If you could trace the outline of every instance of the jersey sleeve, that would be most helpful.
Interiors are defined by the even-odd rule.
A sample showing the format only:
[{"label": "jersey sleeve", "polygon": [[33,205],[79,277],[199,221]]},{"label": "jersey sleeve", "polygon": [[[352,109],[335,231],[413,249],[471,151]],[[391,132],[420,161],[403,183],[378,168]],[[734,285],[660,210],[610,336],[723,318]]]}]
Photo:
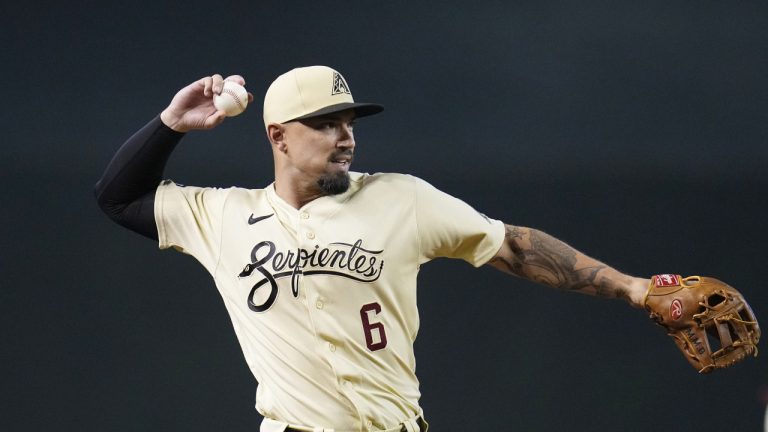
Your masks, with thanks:
[{"label": "jersey sleeve", "polygon": [[223,209],[229,189],[191,187],[178,185],[169,180],[164,180],[156,191],[154,209],[160,250],[172,247],[177,250],[195,257],[209,272],[213,273],[220,253],[221,228],[223,216]]},{"label": "jersey sleeve", "polygon": [[415,197],[416,217],[419,235],[420,254],[423,262],[440,257],[456,258],[464,260],[476,267],[483,265],[497,253],[505,236],[504,225],[501,221],[492,219],[479,212],[463,201],[439,190],[423,180],[416,179],[416,190]]}]

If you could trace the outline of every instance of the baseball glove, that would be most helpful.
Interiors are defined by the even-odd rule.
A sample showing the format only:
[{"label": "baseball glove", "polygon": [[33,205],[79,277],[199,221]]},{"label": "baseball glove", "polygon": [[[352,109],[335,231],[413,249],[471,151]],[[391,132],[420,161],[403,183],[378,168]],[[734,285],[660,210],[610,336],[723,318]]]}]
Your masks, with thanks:
[{"label": "baseball glove", "polygon": [[653,277],[645,296],[644,307],[650,314],[650,318],[666,329],[686,358],[700,373],[707,373],[713,370],[730,366],[750,355],[757,356],[757,345],[760,335],[759,326],[752,310],[743,297],[737,290],[721,281],[713,278],[694,276],[683,278],[679,275],[661,274]]}]

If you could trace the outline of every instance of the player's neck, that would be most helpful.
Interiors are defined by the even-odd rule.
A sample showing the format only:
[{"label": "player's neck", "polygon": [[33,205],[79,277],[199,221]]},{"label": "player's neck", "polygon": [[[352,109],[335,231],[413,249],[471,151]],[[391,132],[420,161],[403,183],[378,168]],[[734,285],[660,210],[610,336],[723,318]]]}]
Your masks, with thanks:
[{"label": "player's neck", "polygon": [[276,194],[284,201],[296,209],[299,209],[310,202],[325,195],[319,185],[316,177],[307,174],[304,170],[299,168],[294,165],[286,158],[276,154],[275,159],[275,181],[274,186]]},{"label": "player's neck", "polygon": [[276,194],[284,201],[296,209],[299,209],[310,202],[323,196],[322,192],[315,182],[301,181],[292,181],[283,177],[284,178],[276,178],[274,186]]}]

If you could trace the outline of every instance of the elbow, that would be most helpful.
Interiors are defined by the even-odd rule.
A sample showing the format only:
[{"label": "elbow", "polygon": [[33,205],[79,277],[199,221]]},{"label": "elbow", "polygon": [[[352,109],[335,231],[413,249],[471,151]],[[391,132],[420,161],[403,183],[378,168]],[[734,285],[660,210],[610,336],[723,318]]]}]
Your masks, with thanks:
[{"label": "elbow", "polygon": [[103,178],[94,185],[93,190],[94,197],[98,206],[104,214],[108,216],[112,220],[118,223],[120,223],[123,213],[128,206],[128,203],[125,203],[110,194],[108,187]]},{"label": "elbow", "polygon": [[101,180],[97,181],[93,188],[93,191],[94,197],[96,201],[99,206],[103,211],[103,201],[102,196],[103,196],[102,192],[103,192],[102,184],[102,180],[100,179]]},{"label": "elbow", "polygon": [[110,200],[108,194],[105,193],[105,189],[102,178],[93,186],[93,191],[94,197],[98,206],[104,213],[113,218],[114,211],[116,206],[113,200]]}]

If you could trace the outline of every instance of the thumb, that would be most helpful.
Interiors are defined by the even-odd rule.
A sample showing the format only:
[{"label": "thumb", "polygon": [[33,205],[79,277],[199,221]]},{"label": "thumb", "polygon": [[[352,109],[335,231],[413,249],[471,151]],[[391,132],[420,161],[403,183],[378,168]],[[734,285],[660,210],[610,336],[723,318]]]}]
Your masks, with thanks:
[{"label": "thumb", "polygon": [[204,129],[210,129],[216,127],[224,121],[226,117],[226,113],[221,110],[217,110],[215,113],[206,118],[204,125]]}]

